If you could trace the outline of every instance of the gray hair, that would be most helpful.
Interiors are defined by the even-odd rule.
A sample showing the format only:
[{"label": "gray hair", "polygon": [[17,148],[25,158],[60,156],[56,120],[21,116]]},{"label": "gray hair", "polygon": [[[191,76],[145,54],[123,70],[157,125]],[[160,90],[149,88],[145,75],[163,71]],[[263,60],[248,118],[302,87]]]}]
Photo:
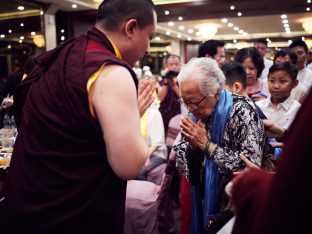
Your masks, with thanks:
[{"label": "gray hair", "polygon": [[225,77],[222,71],[218,66],[217,62],[211,58],[204,57],[200,58],[193,58],[186,64],[182,68],[177,78],[180,86],[184,81],[194,81],[199,85],[199,89],[202,94],[206,96],[213,96],[222,89],[225,81]]}]

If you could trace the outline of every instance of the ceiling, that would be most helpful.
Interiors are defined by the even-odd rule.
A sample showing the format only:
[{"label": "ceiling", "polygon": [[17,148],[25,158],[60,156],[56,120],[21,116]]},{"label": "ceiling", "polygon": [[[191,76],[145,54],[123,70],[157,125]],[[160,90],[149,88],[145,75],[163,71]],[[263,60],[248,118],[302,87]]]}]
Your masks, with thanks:
[{"label": "ceiling", "polygon": [[[311,11],[307,11],[308,6],[312,11],[312,5],[311,0],[210,0],[154,0],[156,7],[158,18],[158,25],[159,41],[165,41],[173,38],[188,41],[201,41],[213,38],[227,41],[228,45],[234,45],[237,43],[247,43],[252,41],[256,38],[268,38],[271,42],[269,46],[274,47],[287,45],[289,40],[294,38],[303,36],[307,39],[312,39],[312,32],[306,32],[302,26],[304,21],[312,27],[312,16]],[[32,7],[32,3],[38,2],[44,5],[44,10],[53,8],[65,11],[73,11],[96,10],[99,4],[100,0],[38,0],[34,1],[18,0],[7,0],[5,1],[0,1],[0,35],[3,27],[1,24],[3,17],[7,16],[8,12],[16,12],[16,4],[22,2],[29,6],[23,10],[29,14],[39,15],[38,8]],[[287,14],[287,18],[289,26],[289,32],[286,32],[281,19],[281,14]],[[205,25],[206,32],[198,33],[201,24]],[[220,22],[222,18],[227,18],[227,23]],[[229,9],[232,4],[236,8],[233,10]],[[170,21],[175,25],[173,26],[167,25]],[[231,27],[227,26],[230,22],[234,25]],[[237,16],[239,11],[243,16]],[[215,35],[209,34],[215,30]],[[169,10],[169,15],[164,12]],[[13,7],[10,3],[16,3]],[[182,25],[184,29],[178,29]],[[180,17],[184,18],[181,20],[177,19]],[[76,8],[71,7],[76,4]]]}]

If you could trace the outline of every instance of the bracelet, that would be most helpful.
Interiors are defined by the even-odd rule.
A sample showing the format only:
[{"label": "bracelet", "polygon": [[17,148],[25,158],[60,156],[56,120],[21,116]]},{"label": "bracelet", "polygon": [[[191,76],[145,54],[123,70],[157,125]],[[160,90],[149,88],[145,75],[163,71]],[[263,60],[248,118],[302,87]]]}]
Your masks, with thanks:
[{"label": "bracelet", "polygon": [[209,154],[208,150],[211,143],[211,139],[209,139],[205,145],[205,146],[202,151],[208,155],[209,155]]}]

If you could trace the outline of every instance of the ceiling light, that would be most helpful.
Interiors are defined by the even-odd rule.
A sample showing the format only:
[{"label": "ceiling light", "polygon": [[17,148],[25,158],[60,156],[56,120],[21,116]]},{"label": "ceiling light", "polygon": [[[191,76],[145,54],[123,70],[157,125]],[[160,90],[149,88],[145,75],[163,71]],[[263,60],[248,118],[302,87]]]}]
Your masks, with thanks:
[{"label": "ceiling light", "polygon": [[63,29],[61,29],[61,33],[64,33],[66,31]]},{"label": "ceiling light", "polygon": [[76,9],[77,8],[77,4],[72,4],[72,8]]},{"label": "ceiling light", "polygon": [[166,35],[170,35],[171,34],[168,30],[166,33]]},{"label": "ceiling light", "polygon": [[180,38],[182,37],[181,34],[177,34],[177,37]]},{"label": "ceiling light", "polygon": [[181,17],[178,17],[178,20],[181,21],[183,20],[183,17],[179,16]]},{"label": "ceiling light", "polygon": [[231,10],[235,10],[235,6],[233,5],[231,5],[230,8]]},{"label": "ceiling light", "polygon": [[225,18],[222,18],[221,21],[223,23],[227,23],[229,21]]},{"label": "ceiling light", "polygon": [[237,43],[237,40],[235,39],[232,41],[235,43]]},{"label": "ceiling light", "polygon": [[179,26],[179,30],[183,31],[185,28],[184,26]]},{"label": "ceiling light", "polygon": [[174,22],[170,21],[169,23],[168,21],[168,26],[172,27],[173,25],[174,27]]},{"label": "ceiling light", "polygon": [[292,42],[292,40],[288,40],[288,44],[291,44]]},{"label": "ceiling light", "polygon": [[302,23],[302,28],[303,26],[304,30],[310,34],[312,33],[312,21],[311,20],[307,20]]},{"label": "ceiling light", "polygon": [[286,19],[287,17],[287,15],[286,14],[282,14],[281,17],[282,19]]},{"label": "ceiling light", "polygon": [[285,29],[286,28],[289,28],[289,24],[284,24]]},{"label": "ceiling light", "polygon": [[2,34],[1,33],[0,38],[4,38],[5,36],[6,35]]},{"label": "ceiling light", "polygon": [[170,13],[167,9],[165,12],[165,15],[169,15]]},{"label": "ceiling light", "polygon": [[188,37],[187,40],[190,41],[193,39],[190,37]]},{"label": "ceiling light", "polygon": [[44,13],[41,9],[40,14],[41,15],[45,14]]},{"label": "ceiling light", "polygon": [[45,45],[45,41],[43,35],[36,35],[32,36],[34,44],[39,48],[41,48]]},{"label": "ceiling light", "polygon": [[239,17],[243,15],[241,14],[243,13],[239,12],[237,14]]},{"label": "ceiling light", "polygon": [[9,45],[7,47],[8,49],[12,49],[10,48],[13,46]]},{"label": "ceiling light", "polygon": [[284,24],[288,24],[288,20],[287,19],[283,19],[285,20],[282,20],[283,25]]},{"label": "ceiling light", "polygon": [[161,39],[159,38],[161,37],[157,36],[156,35],[155,40],[159,41]]},{"label": "ceiling light", "polygon": [[311,3],[311,0],[307,0],[307,3]]},{"label": "ceiling light", "polygon": [[20,5],[16,8],[21,11],[24,10],[24,6]]},{"label": "ceiling light", "polygon": [[305,41],[305,37],[302,37],[302,41]]},{"label": "ceiling light", "polygon": [[309,6],[308,8],[307,6],[306,11],[310,11],[311,10]]},{"label": "ceiling light", "polygon": [[197,27],[199,31],[201,36],[206,39],[212,38],[212,37],[216,35],[217,31],[217,25],[215,24],[201,24],[196,26]]},{"label": "ceiling light", "polygon": [[233,29],[236,31],[240,30],[239,29],[239,27],[235,26]]},{"label": "ceiling light", "polygon": [[33,36],[36,35],[36,32],[31,32],[32,37]]},{"label": "ceiling light", "polygon": [[194,31],[193,29],[188,29],[188,33],[192,34]]},{"label": "ceiling light", "polygon": [[22,43],[24,41],[20,40],[19,39],[19,43]]},{"label": "ceiling light", "polygon": [[8,33],[12,33],[12,30],[10,29],[9,28]]},{"label": "ceiling light", "polygon": [[65,40],[65,36],[61,36],[61,40],[64,41]]},{"label": "ceiling light", "polygon": [[23,27],[24,25],[24,23],[21,23],[20,26]]},{"label": "ceiling light", "polygon": [[228,23],[228,27],[233,27],[234,26],[233,23]]},{"label": "ceiling light", "polygon": [[244,32],[244,30],[240,29],[239,32],[241,34],[245,33]]},{"label": "ceiling light", "polygon": [[23,40],[25,39],[24,36],[20,36],[20,39]]}]

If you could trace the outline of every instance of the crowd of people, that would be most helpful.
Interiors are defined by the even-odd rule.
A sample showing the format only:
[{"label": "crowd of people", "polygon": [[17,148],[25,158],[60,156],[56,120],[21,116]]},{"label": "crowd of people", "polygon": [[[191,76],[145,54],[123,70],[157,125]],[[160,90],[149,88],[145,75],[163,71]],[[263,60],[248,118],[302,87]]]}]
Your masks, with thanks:
[{"label": "crowd of people", "polygon": [[[64,233],[123,233],[127,179],[146,180],[152,170],[166,163],[170,152],[176,153],[176,174],[172,183],[171,197],[176,206],[181,207],[181,234],[217,233],[231,218],[235,217],[233,233],[298,233],[308,228],[308,216],[298,217],[304,207],[309,208],[310,193],[306,190],[310,177],[302,175],[309,167],[308,147],[311,142],[310,135],[311,102],[312,70],[306,65],[309,49],[304,40],[294,40],[287,48],[276,51],[272,60],[267,57],[268,47],[267,41],[262,39],[255,41],[254,46],[242,48],[236,51],[232,62],[228,59],[224,41],[210,39],[199,45],[198,56],[183,64],[179,55],[169,54],[164,61],[163,75],[153,73],[149,67],[140,67],[140,61],[150,50],[150,41],[156,33],[157,17],[153,2],[149,0],[107,0],[100,4],[95,25],[84,35],[63,43],[54,49],[26,62],[24,67],[8,78],[1,86],[1,113],[8,112],[16,117],[18,133],[9,170],[0,193],[0,224],[2,233]],[[166,143],[170,121],[179,115],[179,132],[172,150]]]}]

